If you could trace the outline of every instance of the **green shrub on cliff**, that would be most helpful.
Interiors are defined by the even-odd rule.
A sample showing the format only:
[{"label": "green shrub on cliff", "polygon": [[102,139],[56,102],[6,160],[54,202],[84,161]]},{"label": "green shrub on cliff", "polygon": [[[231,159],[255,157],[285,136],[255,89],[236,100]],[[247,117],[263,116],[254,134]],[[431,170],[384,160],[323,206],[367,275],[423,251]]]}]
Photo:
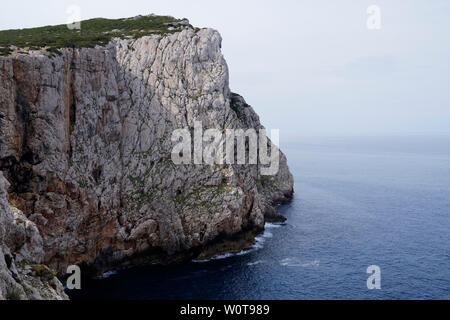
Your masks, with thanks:
[{"label": "green shrub on cliff", "polygon": [[6,300],[9,300],[16,301],[20,300],[20,294],[15,291],[9,290],[8,289],[6,296]]},{"label": "green shrub on cliff", "polygon": [[36,28],[11,30],[0,31],[0,55],[8,55],[11,53],[10,46],[15,46],[21,48],[33,48],[37,49],[44,48],[53,53],[56,53],[57,49],[68,47],[94,47],[97,45],[105,45],[114,37],[124,38],[129,37],[137,38],[151,34],[166,34],[176,32],[177,29],[172,28],[171,23],[179,23],[183,21],[169,16],[157,16],[152,15],[125,19],[107,19],[99,18],[82,21],[80,30],[71,30],[66,25],[48,26]]}]

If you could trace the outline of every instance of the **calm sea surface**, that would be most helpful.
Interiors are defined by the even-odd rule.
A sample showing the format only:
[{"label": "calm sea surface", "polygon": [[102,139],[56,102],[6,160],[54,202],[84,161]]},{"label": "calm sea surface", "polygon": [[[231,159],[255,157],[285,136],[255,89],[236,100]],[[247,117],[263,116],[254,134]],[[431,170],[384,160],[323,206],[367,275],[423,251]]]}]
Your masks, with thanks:
[{"label": "calm sea surface", "polygon": [[[450,299],[450,137],[407,137],[323,138],[302,138],[282,145],[296,180],[296,195],[293,202],[278,209],[289,218],[285,225],[267,225],[267,232],[260,237],[253,250],[245,254],[230,256],[206,262],[194,262],[179,266],[158,266],[138,267],[109,274],[103,279],[83,283],[83,290],[69,293],[73,299],[374,299]],[[366,268],[371,265],[378,265],[381,269],[382,290],[368,291]]]}]

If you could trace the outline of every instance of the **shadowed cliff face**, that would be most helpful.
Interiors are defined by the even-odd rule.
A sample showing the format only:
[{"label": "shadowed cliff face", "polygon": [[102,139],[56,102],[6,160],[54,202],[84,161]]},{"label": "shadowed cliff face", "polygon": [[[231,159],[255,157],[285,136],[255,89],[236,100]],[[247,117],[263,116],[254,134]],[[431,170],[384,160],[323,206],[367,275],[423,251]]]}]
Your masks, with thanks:
[{"label": "shadowed cliff face", "polygon": [[218,238],[235,235],[245,230],[263,229],[265,217],[276,217],[273,205],[290,199],[293,192],[293,180],[286,163],[286,158],[281,154],[279,174],[272,177],[261,177],[257,165],[228,165],[224,166],[194,165],[175,165],[171,160],[173,129],[194,128],[194,121],[201,121],[205,128],[262,128],[258,117],[239,95],[232,94],[229,89],[227,65],[220,51],[222,37],[212,29],[197,30],[187,29],[169,36],[152,35],[135,40],[114,40],[106,47],[75,49],[62,49],[60,55],[49,55],[40,51],[0,58],[0,168],[10,183],[8,198],[38,227],[43,239],[44,262],[62,273],[68,265],[83,263],[102,269],[136,254],[152,251],[160,252],[169,257],[207,245]]},{"label": "shadowed cliff face", "polygon": [[63,286],[55,276],[55,272],[42,264],[44,254],[43,249],[43,240],[35,224],[27,219],[20,210],[11,206],[6,199],[8,183],[0,171],[0,300],[36,299],[57,300],[69,299],[64,292]]}]

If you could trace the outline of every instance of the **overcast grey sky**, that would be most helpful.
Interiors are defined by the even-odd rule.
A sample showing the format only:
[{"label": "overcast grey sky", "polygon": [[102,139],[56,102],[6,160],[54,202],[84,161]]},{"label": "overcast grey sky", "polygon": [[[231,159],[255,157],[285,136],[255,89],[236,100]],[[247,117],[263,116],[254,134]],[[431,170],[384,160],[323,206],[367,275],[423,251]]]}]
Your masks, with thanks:
[{"label": "overcast grey sky", "polygon": [[[73,4],[81,6],[83,19],[96,17],[119,18],[151,13],[172,15],[179,18],[187,17],[194,26],[216,28],[223,36],[223,51],[229,64],[232,90],[243,95],[257,111],[266,127],[282,129],[285,133],[312,134],[450,133],[450,0],[280,0],[276,1],[252,0],[171,0],[137,0],[117,1],[67,0],[23,1],[2,1],[0,16],[0,29],[20,28],[65,23],[67,19],[66,8]],[[367,7],[377,5],[381,10],[381,30],[367,29]]]}]

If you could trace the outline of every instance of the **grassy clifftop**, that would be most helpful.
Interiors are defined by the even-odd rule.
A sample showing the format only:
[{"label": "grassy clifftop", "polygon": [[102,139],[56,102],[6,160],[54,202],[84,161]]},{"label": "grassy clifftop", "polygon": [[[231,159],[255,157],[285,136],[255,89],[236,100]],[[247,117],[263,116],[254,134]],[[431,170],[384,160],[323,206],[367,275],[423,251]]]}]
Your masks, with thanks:
[{"label": "grassy clifftop", "polygon": [[181,20],[168,16],[160,16],[150,15],[124,19],[107,19],[99,18],[82,21],[80,30],[70,30],[66,25],[48,26],[36,28],[0,31],[0,55],[9,55],[11,52],[10,46],[15,46],[19,48],[41,49],[45,48],[49,51],[55,51],[61,48],[70,47],[93,47],[97,45],[105,45],[114,37],[124,38],[129,37],[137,38],[151,34],[164,34],[176,32],[181,27],[188,24],[187,20]]}]

